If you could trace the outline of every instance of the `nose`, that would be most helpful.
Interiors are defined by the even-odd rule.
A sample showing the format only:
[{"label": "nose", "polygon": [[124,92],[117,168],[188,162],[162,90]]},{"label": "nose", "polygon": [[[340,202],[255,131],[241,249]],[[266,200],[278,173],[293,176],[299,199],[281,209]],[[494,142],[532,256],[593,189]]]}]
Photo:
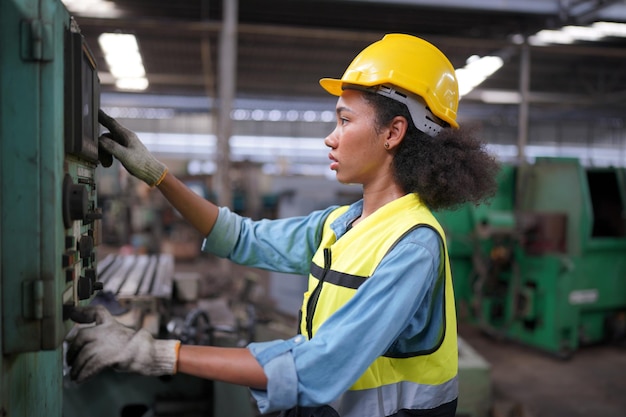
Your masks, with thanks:
[{"label": "nose", "polygon": [[335,130],[333,130],[329,135],[328,134],[324,140],[324,142],[325,146],[330,147],[328,148],[335,149],[337,146],[337,141],[335,133]]}]

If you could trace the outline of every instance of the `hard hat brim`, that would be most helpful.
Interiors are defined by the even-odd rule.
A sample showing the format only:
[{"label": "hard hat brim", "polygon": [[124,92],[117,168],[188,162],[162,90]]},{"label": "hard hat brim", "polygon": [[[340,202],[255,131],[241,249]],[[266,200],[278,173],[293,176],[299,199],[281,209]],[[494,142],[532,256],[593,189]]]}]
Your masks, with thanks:
[{"label": "hard hat brim", "polygon": [[320,85],[329,93],[336,96],[341,96],[342,90],[343,81],[339,79],[327,78],[323,78],[319,80]]}]

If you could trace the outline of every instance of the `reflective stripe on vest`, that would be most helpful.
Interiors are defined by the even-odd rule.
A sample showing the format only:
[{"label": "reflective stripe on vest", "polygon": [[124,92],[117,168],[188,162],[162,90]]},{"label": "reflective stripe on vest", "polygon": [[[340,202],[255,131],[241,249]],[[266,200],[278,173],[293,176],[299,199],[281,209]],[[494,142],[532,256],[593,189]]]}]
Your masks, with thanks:
[{"label": "reflective stripe on vest", "polygon": [[458,396],[457,377],[437,386],[416,384],[411,382],[402,382],[364,390],[349,390],[337,400],[329,405],[338,412],[341,417],[377,417],[393,415],[402,409],[413,410],[432,409],[455,400]]}]

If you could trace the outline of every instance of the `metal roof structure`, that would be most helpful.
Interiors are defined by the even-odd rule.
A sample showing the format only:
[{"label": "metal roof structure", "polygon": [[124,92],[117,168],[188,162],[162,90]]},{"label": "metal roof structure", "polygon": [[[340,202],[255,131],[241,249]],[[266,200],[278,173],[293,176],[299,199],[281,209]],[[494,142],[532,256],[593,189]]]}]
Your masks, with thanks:
[{"label": "metal roof structure", "polygon": [[[533,35],[544,29],[559,30],[568,26],[588,26],[600,21],[626,23],[626,0],[244,0],[228,3],[224,0],[116,0],[105,2],[110,6],[108,15],[99,15],[92,10],[71,11],[98,62],[103,100],[107,106],[166,108],[178,114],[210,111],[219,102],[220,72],[220,42],[227,6],[236,6],[236,42],[233,49],[235,66],[228,76],[235,85],[235,107],[277,109],[285,111],[291,109],[334,110],[336,98],[328,95],[318,84],[321,77],[339,77],[356,54],[370,43],[391,32],[411,33],[430,41],[443,51],[457,69],[465,65],[469,57],[493,55],[502,57],[504,66],[460,100],[459,121],[480,121],[482,126],[491,125],[497,132],[488,134],[486,139],[515,144],[516,125],[520,125],[520,99],[527,106],[526,119],[530,125],[556,123],[560,132],[532,134],[534,141],[553,141],[576,136],[575,142],[585,144],[600,136],[610,151],[617,130],[620,142],[626,142],[626,36],[617,34],[594,40],[578,40],[572,43],[536,45],[529,41]],[[139,93],[125,92],[117,89],[98,44],[98,36],[105,32],[133,33],[137,38],[149,84],[145,91]],[[242,129],[251,135],[277,135],[272,129],[287,130],[292,138],[303,134],[284,126],[262,127],[258,124]],[[602,126],[599,135],[593,128],[583,134],[580,125],[586,121]],[[320,137],[320,128],[308,137]],[[503,123],[510,131],[502,135]]]},{"label": "metal roof structure", "polygon": [[[390,32],[410,33],[427,39],[440,48],[457,68],[462,67],[471,55],[500,55],[505,61],[504,66],[465,99],[481,101],[481,91],[517,92],[520,87],[520,42],[542,29],[554,29],[569,25],[586,25],[598,20],[626,22],[626,2],[611,0],[481,0],[477,1],[447,0],[364,1],[346,0],[239,0],[238,5],[236,71],[236,96],[242,98],[267,98],[309,100],[325,98],[327,94],[318,86],[318,79],[325,76],[340,76],[349,62],[363,47]],[[115,0],[115,18],[93,17],[87,13],[74,16],[98,59],[104,93],[116,91],[98,46],[97,37],[104,32],[132,33],[137,36],[150,85],[144,94],[214,97],[220,82],[217,69],[219,38],[223,12],[223,0],[190,0],[174,2],[165,0]],[[598,41],[585,41],[567,45],[530,46],[529,101],[543,103],[568,111],[573,108],[603,110],[621,115],[626,105],[626,37],[608,37]]]}]

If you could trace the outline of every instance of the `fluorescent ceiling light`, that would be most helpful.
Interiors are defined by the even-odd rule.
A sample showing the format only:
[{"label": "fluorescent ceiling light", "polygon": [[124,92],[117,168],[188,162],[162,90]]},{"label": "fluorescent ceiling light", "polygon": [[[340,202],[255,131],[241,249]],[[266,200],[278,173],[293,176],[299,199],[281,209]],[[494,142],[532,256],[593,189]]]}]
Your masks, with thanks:
[{"label": "fluorescent ceiling light", "polygon": [[114,63],[110,63],[109,66],[110,71],[113,76],[118,79],[135,78],[145,78],[145,70],[142,65],[126,65],[116,62]]},{"label": "fluorescent ceiling light", "polygon": [[67,9],[73,14],[85,16],[107,18],[116,18],[121,16],[121,12],[116,7],[112,1],[100,0],[62,0]]},{"label": "fluorescent ceiling light", "polygon": [[491,90],[489,91],[481,91],[480,96],[481,100],[486,103],[497,104],[519,104],[521,101],[521,94],[516,91],[501,91]]},{"label": "fluorescent ceiling light", "polygon": [[529,37],[529,43],[533,45],[564,44],[570,44],[579,41],[597,41],[607,37],[626,37],[626,24],[614,22],[596,22],[589,26],[566,26],[558,30],[541,30],[534,35]]},{"label": "fluorescent ceiling light", "polygon": [[114,33],[104,33],[99,36],[98,42],[104,54],[111,74],[116,78],[116,85],[119,89],[130,90],[145,90],[148,86],[148,81],[144,74],[146,74],[136,37],[132,34]]},{"label": "fluorescent ceiling light", "polygon": [[456,73],[459,86],[459,93],[461,97],[467,94],[503,66],[503,62],[502,58],[495,56],[487,56],[483,57],[473,56],[468,58],[466,66],[456,70]]},{"label": "fluorescent ceiling light", "polygon": [[598,30],[604,34],[604,36],[622,37],[626,37],[626,24],[622,23],[612,22],[605,22],[602,21],[598,22],[592,23],[592,27]]},{"label": "fluorescent ceiling light", "polygon": [[529,37],[529,43],[532,45],[562,44],[570,44],[574,42],[574,39],[572,35],[565,32],[554,30],[542,30],[533,35]]},{"label": "fluorescent ceiling light", "polygon": [[604,37],[604,34],[600,31],[592,27],[576,26],[569,25],[562,28],[562,32],[563,31],[571,36],[577,40],[592,41],[596,41]]},{"label": "fluorescent ceiling light", "polygon": [[147,78],[119,78],[115,83],[117,88],[124,90],[131,90],[142,91],[146,89],[149,84]]}]

